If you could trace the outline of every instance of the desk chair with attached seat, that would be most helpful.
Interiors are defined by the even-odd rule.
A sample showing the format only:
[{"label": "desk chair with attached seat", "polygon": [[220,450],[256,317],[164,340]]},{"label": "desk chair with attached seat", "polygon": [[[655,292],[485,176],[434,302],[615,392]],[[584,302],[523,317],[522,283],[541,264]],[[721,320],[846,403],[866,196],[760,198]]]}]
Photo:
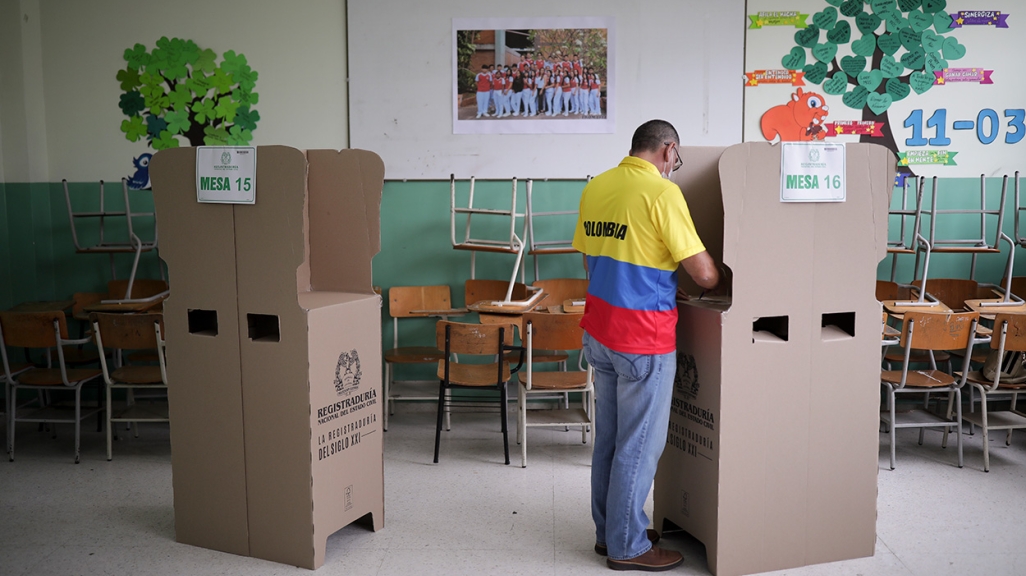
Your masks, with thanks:
[{"label": "desk chair with attached seat", "polygon": [[385,401],[383,421],[383,429],[388,430],[389,415],[394,413],[394,405],[395,401],[420,400],[435,400],[433,395],[414,396],[410,395],[399,395],[393,392],[395,364],[435,364],[444,358],[442,352],[434,346],[400,346],[399,331],[400,319],[440,317],[444,319],[451,315],[465,314],[465,310],[454,310],[451,306],[450,286],[446,285],[436,286],[394,286],[388,289],[388,313],[393,322],[393,347],[383,352],[384,366],[384,393]]},{"label": "desk chair with attached seat", "polygon": [[560,306],[567,300],[581,300],[586,299],[589,281],[587,279],[569,278],[558,278],[554,279],[537,280],[531,285],[544,289],[545,295],[539,305],[539,308],[548,308]]},{"label": "desk chair with attached seat", "polygon": [[[8,452],[10,461],[14,460],[16,422],[57,423],[73,423],[75,427],[75,464],[80,462],[81,421],[90,415],[98,413],[102,407],[82,413],[81,390],[83,385],[99,378],[102,374],[101,369],[69,369],[64,359],[64,346],[87,343],[88,339],[78,340],[69,339],[65,315],[60,311],[45,312],[0,312],[0,350],[7,382],[8,426]],[[61,417],[60,408],[52,406],[41,406],[19,415],[16,399],[18,389],[43,390],[49,392],[74,392],[74,418]],[[7,355],[6,346],[28,348],[57,349],[57,368],[33,368],[14,376],[11,371],[12,365]]]},{"label": "desk chair with attached seat", "polygon": [[[442,321],[436,323],[436,341],[438,349],[444,353],[444,359],[438,362],[439,389],[434,456],[434,463],[438,462],[440,441],[444,414],[451,407],[483,408],[488,406],[496,401],[479,394],[460,396],[448,393],[454,389],[492,390],[498,392],[497,408],[500,414],[504,448],[505,464],[509,464],[507,409],[507,384],[512,375],[522,367],[525,348],[512,345],[514,324],[471,324]],[[512,351],[519,351],[519,361],[512,370],[506,354]],[[483,363],[468,363],[473,356],[483,357]],[[459,362],[454,358],[459,354]]]},{"label": "desk chair with attached seat", "polygon": [[[526,332],[525,346],[527,357],[526,370],[519,373],[518,400],[518,440],[521,446],[522,467],[526,467],[527,457],[527,426],[581,426],[583,443],[587,443],[589,429],[594,440],[593,420],[595,403],[594,396],[593,371],[590,365],[587,370],[540,372],[534,370],[533,351],[534,346],[558,350],[582,350],[583,329],[579,326],[583,314],[528,313],[524,317]],[[530,395],[548,394],[578,392],[582,394],[580,409],[528,409],[527,403]]]},{"label": "desk chair with attached seat", "polygon": [[[500,301],[505,298],[508,287],[508,283],[504,281],[492,280],[470,279],[465,282],[465,303],[469,306],[484,301]],[[501,314],[479,313],[479,321],[483,324],[497,324],[514,323],[523,333],[522,314]],[[565,362],[569,356],[564,352],[536,350],[535,362]],[[527,285],[520,283],[514,283],[511,297],[514,301],[527,299],[528,291]]]},{"label": "desk chair with attached seat", "polygon": [[[1011,444],[1012,429],[1026,429],[1026,413],[1016,410],[1015,401],[1017,393],[1026,390],[1026,382],[1010,382],[1002,380],[1002,374],[1009,367],[1004,364],[1022,363],[1026,347],[1026,314],[997,314],[994,322],[995,336],[991,338],[990,349],[996,351],[1001,361],[993,381],[989,379],[980,371],[969,372],[967,379],[971,386],[980,392],[982,405],[980,412],[972,412],[962,415],[962,419],[983,429],[984,471],[989,473],[989,430],[1007,430],[1006,446]],[[1009,410],[988,410],[988,398],[994,395],[1007,395],[1012,394],[1012,404]]]},{"label": "desk chair with attached seat", "polygon": [[[912,287],[884,280],[876,280],[876,299],[881,302],[890,301],[908,300],[912,298]],[[931,369],[936,369],[939,364],[944,364],[949,374],[951,373],[951,355],[946,351],[939,350],[935,351],[913,350],[909,360],[913,364],[921,363],[930,364]],[[883,352],[883,365],[888,370],[894,368],[893,364],[898,363],[905,359],[905,351],[901,349],[891,349],[890,345],[885,345]],[[973,284],[972,290],[976,292],[976,282],[972,280],[964,280]],[[969,297],[969,292],[962,291],[961,295]],[[942,290],[950,284],[945,284],[940,286]],[[961,299],[962,307],[965,303],[965,299]],[[930,282],[932,291],[935,283]],[[946,291],[944,295],[951,299]],[[955,292],[952,286],[951,293]],[[969,287],[966,283],[963,287]]]},{"label": "desk chair with attached seat", "polygon": [[[129,365],[118,362],[109,367],[105,357],[101,357],[101,367],[106,385],[107,429],[107,461],[112,460],[112,438],[116,422],[134,423],[135,436],[138,437],[138,422],[170,422],[166,399],[162,405],[156,406],[136,402],[132,394],[135,389],[162,390],[166,392],[168,386],[164,351],[163,318],[162,314],[117,314],[95,313],[91,316],[97,347],[102,350],[109,348],[123,352],[127,350],[155,350],[159,365]],[[126,389],[126,406],[115,410],[112,400],[112,389]]]},{"label": "desk chair with attached seat", "polygon": [[[888,427],[890,450],[890,468],[894,470],[895,460],[896,428],[920,428],[919,443],[922,445],[925,427],[938,427],[944,430],[942,446],[946,448],[948,432],[954,428],[956,435],[959,468],[963,467],[962,446],[962,436],[960,430],[962,415],[960,390],[966,381],[973,345],[979,341],[974,337],[980,314],[973,312],[953,313],[905,312],[900,339],[904,354],[901,370],[881,372],[881,381],[887,392],[887,410],[881,414],[881,421]],[[933,366],[927,370],[914,370],[910,368],[912,348],[928,351],[960,349],[964,351],[962,370],[957,377],[941,372]],[[929,410],[929,393],[947,392],[957,411],[955,419],[948,415],[938,414]],[[896,408],[897,395],[910,393],[928,395],[922,408],[899,413]]]},{"label": "desk chair with attached seat", "polygon": [[169,286],[167,281],[158,279],[133,279],[131,293],[132,294],[128,294],[129,280],[112,280],[107,282],[108,290],[108,298],[114,300],[145,300],[156,299],[169,293]]}]

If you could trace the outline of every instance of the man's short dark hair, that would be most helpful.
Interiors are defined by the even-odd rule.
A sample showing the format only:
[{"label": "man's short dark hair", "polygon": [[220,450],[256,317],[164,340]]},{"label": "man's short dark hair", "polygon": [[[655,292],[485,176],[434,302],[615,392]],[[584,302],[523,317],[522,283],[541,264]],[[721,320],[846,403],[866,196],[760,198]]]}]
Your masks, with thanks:
[{"label": "man's short dark hair", "polygon": [[646,122],[637,128],[632,138],[631,153],[645,152],[649,152],[657,150],[667,142],[673,142],[679,144],[679,137],[677,131],[670,123],[663,120],[655,119]]}]

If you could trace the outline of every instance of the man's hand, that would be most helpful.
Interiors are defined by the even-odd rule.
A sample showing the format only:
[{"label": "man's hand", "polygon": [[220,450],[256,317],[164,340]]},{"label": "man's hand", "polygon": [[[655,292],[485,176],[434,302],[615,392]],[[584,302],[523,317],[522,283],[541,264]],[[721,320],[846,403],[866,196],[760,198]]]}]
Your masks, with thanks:
[{"label": "man's hand", "polygon": [[703,251],[681,261],[683,267],[696,284],[707,290],[714,289],[719,283],[721,278],[720,273],[712,258],[707,251]]}]

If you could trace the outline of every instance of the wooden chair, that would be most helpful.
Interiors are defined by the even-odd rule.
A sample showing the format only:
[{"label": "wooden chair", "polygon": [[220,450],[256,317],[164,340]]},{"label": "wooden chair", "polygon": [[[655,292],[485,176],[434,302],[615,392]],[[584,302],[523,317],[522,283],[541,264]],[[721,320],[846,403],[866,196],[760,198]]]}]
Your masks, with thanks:
[{"label": "wooden chair", "polygon": [[[443,416],[448,408],[454,406],[483,407],[489,400],[480,394],[463,397],[448,394],[451,389],[493,390],[498,392],[498,410],[500,415],[504,446],[505,464],[509,464],[507,409],[507,383],[513,374],[522,367],[524,355],[524,348],[513,345],[514,324],[466,324],[441,320],[436,325],[436,341],[438,349],[444,352],[444,358],[438,362],[439,386],[434,461],[438,462]],[[506,357],[507,351],[517,351],[521,354],[517,365],[511,369]],[[473,356],[490,356],[491,362],[473,364],[464,361]],[[455,355],[460,355],[460,361],[455,360]]]},{"label": "wooden chair", "polygon": [[[483,301],[504,300],[509,285],[508,281],[498,280],[468,279],[464,285],[465,304],[468,306]],[[514,286],[511,296],[511,300],[522,300],[527,298],[527,288],[525,284],[517,282]]]},{"label": "wooden chair", "polygon": [[[82,413],[81,390],[83,385],[100,377],[102,373],[100,369],[68,369],[64,359],[64,346],[86,343],[89,339],[75,340],[69,339],[65,315],[61,312],[0,312],[0,352],[4,366],[4,374],[7,381],[7,396],[8,452],[10,461],[14,460],[16,422],[59,423],[73,423],[75,427],[75,463],[80,461],[81,421],[88,416],[99,412],[102,408]],[[62,418],[58,408],[41,406],[23,416],[19,416],[16,398],[19,389],[44,390],[50,392],[65,391],[74,393],[74,415],[72,419]],[[22,372],[16,376],[11,371],[12,364],[7,355],[6,346],[57,350],[57,368],[33,368]]]},{"label": "wooden chair", "polygon": [[588,284],[588,279],[566,278],[557,278],[559,279],[536,280],[532,285],[543,289],[545,294],[538,308],[543,308],[557,306],[561,306],[565,300],[578,299],[583,299],[587,296]]},{"label": "wooden chair", "polygon": [[[975,280],[952,278],[935,278],[928,281],[927,292],[956,312],[966,310],[965,301],[981,297],[979,285]],[[917,289],[921,289],[923,280],[916,280],[911,284]]]},{"label": "wooden chair", "polygon": [[[890,450],[890,468],[894,470],[896,433],[896,428],[920,428],[919,443],[922,445],[925,427],[939,427],[945,429],[942,446],[946,447],[948,431],[955,428],[958,454],[958,468],[963,467],[962,448],[962,436],[959,429],[962,416],[960,390],[966,381],[973,344],[977,342],[974,336],[980,315],[975,312],[949,313],[906,312],[904,317],[900,342],[905,351],[901,370],[895,371],[888,370],[881,373],[881,381],[887,392],[887,411],[881,414],[881,420],[888,427]],[[933,351],[960,349],[964,351],[962,370],[957,378],[935,369],[926,370],[911,370],[911,351],[914,347],[918,350]],[[956,418],[928,411],[929,396],[921,409],[898,413],[896,409],[896,398],[898,394],[923,394],[947,391],[957,411]]]},{"label": "wooden chair", "polygon": [[129,280],[112,280],[107,283],[108,289],[108,297],[111,299],[129,299],[136,300],[147,299],[167,292],[169,289],[168,283],[164,280],[152,279],[135,279],[132,286],[132,291],[130,295],[127,294]]},{"label": "wooden chair", "polygon": [[[117,314],[95,313],[90,316],[98,349],[104,350],[108,348],[120,351],[156,349],[159,365],[129,365],[118,362],[112,367],[108,365],[105,355],[101,356],[101,368],[106,386],[107,432],[107,461],[112,460],[112,437],[117,422],[134,423],[135,436],[138,437],[138,422],[169,422],[168,406],[146,406],[135,402],[132,393],[135,389],[168,390],[163,332],[163,314]],[[114,388],[127,390],[126,407],[115,410],[112,401],[112,392]]]},{"label": "wooden chair", "polygon": [[[1026,277],[1021,276],[1011,278],[1010,287],[1012,294],[1026,300]],[[1002,285],[1008,284],[1007,278],[1002,278]]]},{"label": "wooden chair", "polygon": [[[1026,391],[1026,382],[1009,383],[1001,381],[1001,370],[998,370],[993,381],[986,378],[981,371],[968,372],[967,380],[973,388],[980,392],[982,406],[980,412],[972,412],[962,415],[962,419],[983,429],[984,471],[989,473],[989,430],[1007,430],[1006,446],[1011,444],[1012,429],[1026,429],[1026,413],[1016,410],[1016,396],[1019,391]],[[1008,353],[1010,362],[1022,362],[1023,354],[1026,350],[1026,314],[997,314],[994,322],[996,337],[991,338],[990,349],[998,352],[998,357],[1004,359]],[[1009,410],[997,411],[988,411],[988,398],[993,395],[1006,395],[1010,393],[1014,396]]]},{"label": "wooden chair", "polygon": [[[442,351],[433,346],[410,346],[400,347],[399,330],[399,319],[438,317],[446,318],[451,315],[463,314],[466,310],[453,310],[451,304],[450,288],[447,284],[437,286],[394,286],[388,289],[388,313],[393,322],[393,348],[384,351],[384,396],[386,400],[383,419],[383,429],[387,431],[390,414],[394,414],[394,403],[398,401],[419,400],[435,400],[433,395],[412,396],[395,394],[393,390],[395,364],[434,364],[443,359]],[[404,381],[410,383],[417,381]]]},{"label": "wooden chair", "polygon": [[[0,375],[0,383],[4,384],[5,396],[4,409],[3,413],[5,417],[13,410],[9,406],[11,399],[10,392],[7,387],[8,383],[13,381],[13,377],[32,368],[33,364],[22,363],[16,364],[12,363],[4,366],[4,370]],[[10,451],[10,440],[8,436],[7,450]]]},{"label": "wooden chair", "polygon": [[[533,349],[536,346],[548,349],[569,351],[582,349],[583,329],[579,326],[583,314],[528,313],[524,318],[526,329],[526,370],[519,373],[518,402],[518,420],[517,437],[521,447],[522,467],[527,467],[527,439],[526,428],[530,426],[581,426],[583,443],[587,443],[589,429],[594,440],[593,414],[595,405],[592,368],[588,366],[587,370],[540,372],[534,370]],[[528,409],[527,402],[530,395],[554,393],[579,392],[583,395],[581,409]]]},{"label": "wooden chair", "polygon": [[[957,313],[966,309],[965,301],[979,297],[980,288],[977,282],[973,280],[950,278],[942,278],[938,279],[930,279],[928,285],[928,293]],[[947,365],[947,371],[951,374],[951,354],[947,351],[932,351],[934,363]],[[892,364],[902,362],[904,358],[904,350],[889,350],[885,355],[885,362],[889,369]],[[926,351],[913,350],[910,361],[914,364],[925,364],[931,362],[931,353]],[[916,289],[921,289],[923,280],[916,280],[911,285]],[[878,291],[881,285],[878,281]],[[979,356],[976,360],[980,360]]]},{"label": "wooden chair", "polygon": [[[509,283],[503,281],[471,279],[465,282],[465,303],[469,305],[483,301],[503,300]],[[499,324],[514,323],[523,335],[522,315],[495,314],[479,313],[479,321],[483,324]],[[536,350],[535,362],[565,362],[569,356],[565,352]],[[527,296],[527,285],[515,282],[512,294],[512,300],[524,300]]]},{"label": "wooden chair", "polygon": [[876,280],[876,299],[882,302],[888,300],[906,300],[911,298],[911,290],[906,286],[890,281]]}]

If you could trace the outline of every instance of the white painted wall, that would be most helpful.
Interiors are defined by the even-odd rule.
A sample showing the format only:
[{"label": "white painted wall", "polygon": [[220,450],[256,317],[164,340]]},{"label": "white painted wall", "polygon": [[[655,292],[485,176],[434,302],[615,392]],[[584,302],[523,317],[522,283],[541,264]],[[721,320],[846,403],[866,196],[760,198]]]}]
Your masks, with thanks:
[{"label": "white painted wall", "polygon": [[[744,0],[646,0],[640,3],[617,0],[519,0],[515,2],[468,0],[438,0],[426,3],[404,0],[349,0],[352,117],[351,128],[352,146],[373,150],[384,158],[388,179],[447,179],[452,172],[459,178],[507,178],[512,176],[536,178],[582,178],[613,166],[628,152],[634,128],[651,118],[662,118],[674,124],[684,145],[728,145],[741,141],[743,84]],[[453,134],[452,18],[513,18],[530,17],[602,16],[616,19],[616,126],[614,134]]]},{"label": "white painted wall", "polygon": [[28,181],[28,160],[26,134],[24,80],[22,50],[22,12],[19,0],[0,0],[0,175],[4,181]]},{"label": "white painted wall", "polygon": [[[271,0],[177,0],[170,2],[127,0],[0,0],[1,38],[0,72],[23,70],[21,103],[5,80],[0,90],[0,114],[6,181],[110,180],[132,173],[131,158],[152,150],[143,142],[130,143],[119,129],[124,116],[118,106],[121,91],[114,75],[124,66],[123,51],[138,42],[151,49],[161,36],[188,38],[220,55],[230,49],[246,55],[251,67],[259,73],[256,89],[261,119],[254,133],[254,144],[281,144],[304,148],[343,148],[348,146],[348,122],[345,0],[304,0],[296,3]],[[8,52],[10,17],[16,10],[21,13],[21,53]],[[28,169],[12,170],[26,153],[31,162]],[[22,135],[15,120],[22,116],[28,126]]]}]

